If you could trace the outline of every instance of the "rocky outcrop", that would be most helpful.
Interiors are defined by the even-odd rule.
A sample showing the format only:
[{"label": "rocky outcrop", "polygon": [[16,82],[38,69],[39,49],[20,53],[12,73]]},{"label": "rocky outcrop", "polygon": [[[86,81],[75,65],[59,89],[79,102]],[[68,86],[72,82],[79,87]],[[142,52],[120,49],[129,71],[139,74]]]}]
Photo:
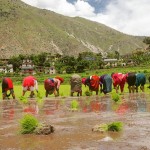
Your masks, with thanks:
[{"label": "rocky outcrop", "polygon": [[49,124],[43,123],[37,127],[34,132],[35,134],[42,135],[40,134],[44,135],[47,135],[53,133],[55,130],[53,126]]}]

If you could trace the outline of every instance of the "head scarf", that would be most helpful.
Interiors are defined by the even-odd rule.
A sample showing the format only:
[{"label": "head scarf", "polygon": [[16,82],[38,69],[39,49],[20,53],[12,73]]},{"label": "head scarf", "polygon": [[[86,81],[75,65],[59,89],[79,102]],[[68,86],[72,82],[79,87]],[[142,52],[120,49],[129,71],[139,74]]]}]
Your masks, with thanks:
[{"label": "head scarf", "polygon": [[58,76],[55,77],[55,78],[60,80],[62,84],[64,81],[64,79]]},{"label": "head scarf", "polygon": [[85,86],[85,82],[86,78],[82,78],[82,82]]}]

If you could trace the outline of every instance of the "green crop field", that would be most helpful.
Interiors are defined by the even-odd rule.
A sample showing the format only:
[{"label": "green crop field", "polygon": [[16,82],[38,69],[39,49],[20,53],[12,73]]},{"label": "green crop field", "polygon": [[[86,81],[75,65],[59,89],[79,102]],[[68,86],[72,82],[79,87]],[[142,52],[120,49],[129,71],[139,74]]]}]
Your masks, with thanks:
[{"label": "green crop field", "polygon": [[[124,73],[131,72],[142,72],[146,75],[147,79],[150,75],[150,68],[149,68],[146,66],[142,67],[136,67],[122,68],[118,68],[104,69],[92,71],[88,71],[78,74],[82,77],[87,77],[91,75],[95,74],[99,76],[103,75],[104,74],[111,74],[113,72],[120,72]],[[66,96],[64,97],[70,96],[70,88],[69,81],[72,74],[60,74],[59,76],[63,77],[65,80],[65,81],[60,87],[60,96]],[[12,79],[14,83],[14,89],[17,100],[22,94],[22,82],[21,84],[23,77],[21,76],[11,76]],[[42,74],[39,76],[34,76],[37,78],[39,85],[39,91],[41,96],[44,97],[45,97],[45,92],[44,85],[43,83],[46,78],[52,78],[56,76],[57,75],[46,75]],[[149,85],[148,78],[145,87],[145,93],[149,93],[150,95],[150,89],[146,87],[150,86]],[[85,91],[89,90],[88,89],[88,87],[86,87],[83,85],[82,84],[83,96],[85,96]],[[124,92],[126,93],[128,92],[128,88],[127,83],[126,83]],[[2,97],[2,92],[0,87],[0,100]],[[31,92],[27,92],[25,96],[28,97],[30,93]],[[103,93],[99,93],[100,97],[101,96],[105,95]],[[49,95],[49,97],[54,97],[54,95]],[[112,92],[115,92],[114,88]],[[93,92],[93,95],[95,95],[95,92]],[[73,95],[76,96],[76,93]]]},{"label": "green crop field", "polygon": [[[61,85],[60,88],[60,96],[64,96],[66,97],[70,96],[70,85]],[[22,86],[20,85],[15,85],[14,88],[15,93],[16,97],[16,99],[20,99],[19,98],[22,94]],[[45,95],[45,92],[44,85],[39,85],[39,90],[40,94],[44,99]],[[82,84],[83,96],[85,96],[85,91],[89,89],[88,88],[86,85],[86,87],[83,85]],[[146,84],[145,87],[145,93],[149,93],[150,95],[150,89],[146,88],[148,87],[148,84]],[[128,93],[128,90],[127,85],[126,83],[124,93]],[[2,92],[0,88],[0,99],[2,99]],[[28,97],[30,93],[29,91],[24,95],[27,97]],[[99,92],[99,96],[103,96],[104,94]],[[49,97],[54,97],[53,93],[52,95],[49,95]],[[92,95],[95,95],[95,92],[93,92]],[[112,91],[113,92],[115,92],[114,88]],[[76,96],[76,93],[73,95]],[[140,90],[139,92],[141,92]]]}]

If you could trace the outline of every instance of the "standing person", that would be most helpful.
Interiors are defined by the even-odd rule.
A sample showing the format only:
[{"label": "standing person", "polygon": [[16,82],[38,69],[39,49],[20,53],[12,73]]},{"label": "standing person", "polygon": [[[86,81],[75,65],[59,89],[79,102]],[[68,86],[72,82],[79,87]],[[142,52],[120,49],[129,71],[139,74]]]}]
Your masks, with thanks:
[{"label": "standing person", "polygon": [[129,93],[134,93],[135,89],[136,75],[134,72],[129,72],[131,73],[127,73],[127,77],[126,80],[128,84]]},{"label": "standing person", "polygon": [[46,79],[44,82],[44,87],[46,91],[46,97],[48,97],[48,94],[54,94],[56,98],[58,95],[59,97],[59,92],[60,84],[64,82],[64,79],[58,76],[54,78],[52,78]]},{"label": "standing person", "polygon": [[140,86],[141,91],[144,92],[144,86],[146,83],[146,77],[144,73],[137,73],[136,76],[136,80],[135,84],[136,88],[136,92],[138,92],[138,87]]},{"label": "standing person", "polygon": [[121,93],[123,93],[126,80],[126,76],[128,76],[126,74],[118,73],[112,73],[112,76],[111,74],[113,81],[113,85],[116,91],[117,94],[120,86],[120,88]]},{"label": "standing person", "polygon": [[110,75],[106,74],[101,76],[100,77],[100,91],[104,93],[105,94],[106,94],[112,91],[112,77]]},{"label": "standing person", "polygon": [[[15,99],[14,88],[13,87],[13,83],[11,79],[7,77],[5,77],[4,79],[3,77],[2,83],[2,87],[3,101],[6,97],[10,98],[9,97],[11,94],[14,100]],[[10,91],[9,95],[8,93],[7,95],[7,91]]]},{"label": "standing person", "polygon": [[76,92],[77,92],[77,96],[82,96],[82,83],[81,76],[77,75],[79,74],[75,74],[73,75],[72,75],[70,80],[71,90],[71,96],[73,96],[73,93]]},{"label": "standing person", "polygon": [[99,87],[99,76],[95,75],[93,75],[87,78],[82,78],[82,82],[86,87],[86,84],[89,88],[89,89],[91,92],[94,91],[96,92],[96,95],[98,95]]},{"label": "standing person", "polygon": [[23,92],[22,95],[24,96],[27,91],[28,91],[32,92],[30,94],[30,96],[32,99],[35,94],[34,91],[35,89],[38,94],[38,83],[35,77],[31,76],[28,76],[24,78],[23,81],[23,85],[22,83],[23,88]]}]

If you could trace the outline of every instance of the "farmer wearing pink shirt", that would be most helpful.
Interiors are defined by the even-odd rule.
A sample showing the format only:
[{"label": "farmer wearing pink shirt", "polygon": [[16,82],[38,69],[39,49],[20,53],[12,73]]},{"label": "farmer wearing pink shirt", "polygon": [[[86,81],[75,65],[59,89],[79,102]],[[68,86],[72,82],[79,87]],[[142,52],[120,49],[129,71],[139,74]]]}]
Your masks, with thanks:
[{"label": "farmer wearing pink shirt", "polygon": [[60,84],[64,82],[64,79],[58,76],[54,78],[53,79],[55,84],[55,88],[54,93],[55,97],[58,96],[59,96],[59,90]]},{"label": "farmer wearing pink shirt", "polygon": [[126,80],[127,76],[127,74],[117,73],[112,73],[112,76],[111,74],[113,81],[113,85],[116,90],[116,92],[117,94],[120,86],[120,88],[121,93],[123,93]]}]

